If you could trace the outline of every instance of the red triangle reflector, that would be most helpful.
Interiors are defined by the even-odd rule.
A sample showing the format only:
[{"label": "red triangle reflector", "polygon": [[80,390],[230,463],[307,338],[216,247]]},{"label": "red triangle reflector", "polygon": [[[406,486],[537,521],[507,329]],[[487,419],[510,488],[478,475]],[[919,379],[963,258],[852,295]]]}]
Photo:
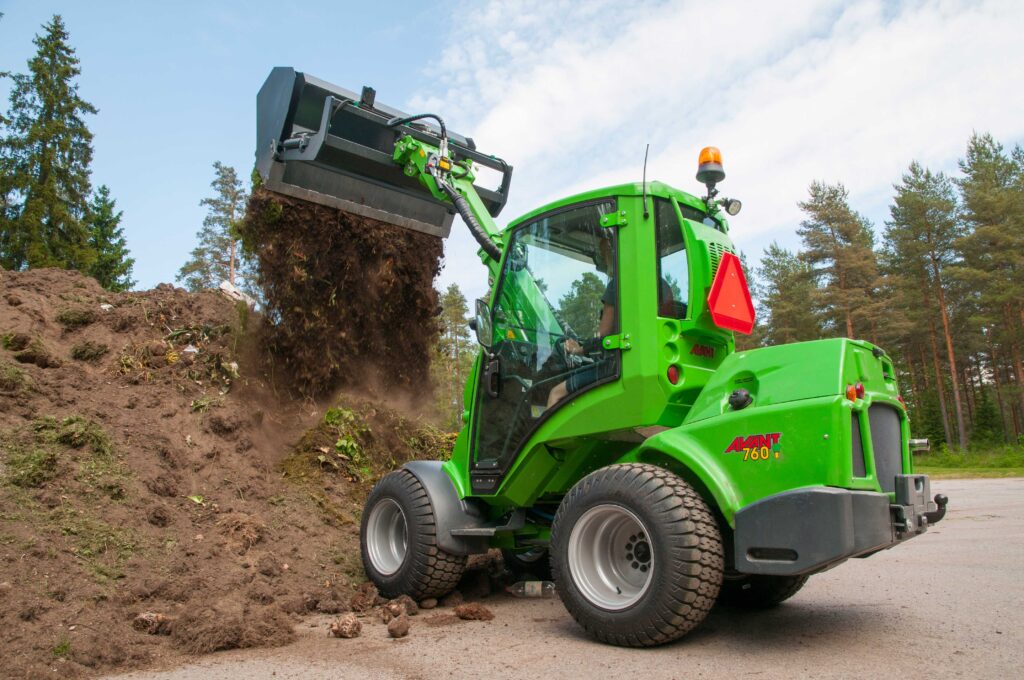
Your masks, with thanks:
[{"label": "red triangle reflector", "polygon": [[739,258],[731,253],[725,253],[722,257],[708,297],[708,305],[715,325],[721,328],[749,335],[754,327],[755,313],[745,276]]}]

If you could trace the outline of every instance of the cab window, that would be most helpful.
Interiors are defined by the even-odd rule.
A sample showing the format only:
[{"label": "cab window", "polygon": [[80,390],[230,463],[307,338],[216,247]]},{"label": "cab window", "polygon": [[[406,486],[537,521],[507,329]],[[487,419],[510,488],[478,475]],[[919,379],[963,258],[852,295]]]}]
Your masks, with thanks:
[{"label": "cab window", "polygon": [[658,316],[668,318],[687,319],[688,309],[689,277],[687,255],[682,229],[675,209],[670,200],[656,198],[655,205],[658,292]]}]

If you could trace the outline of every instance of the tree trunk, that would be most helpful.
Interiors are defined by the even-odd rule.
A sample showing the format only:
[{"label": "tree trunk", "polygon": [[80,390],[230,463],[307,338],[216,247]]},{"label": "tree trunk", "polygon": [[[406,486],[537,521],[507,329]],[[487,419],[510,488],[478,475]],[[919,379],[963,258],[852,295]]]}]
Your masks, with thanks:
[{"label": "tree trunk", "polygon": [[935,279],[940,315],[942,323],[947,354],[950,370],[950,374],[957,428],[959,445],[961,450],[965,450],[967,446],[966,430],[964,425],[963,408],[961,402],[957,364],[955,358],[947,309],[938,262],[933,253],[931,257],[933,273]]},{"label": "tree trunk", "polygon": [[[1022,362],[1019,340],[1019,333],[1011,333],[1012,340],[1008,343],[1013,363],[1016,397],[1013,409],[1015,413],[1024,413],[1024,365]],[[1011,307],[1008,302],[1004,307],[1004,317],[1008,330],[1014,327]],[[1017,425],[1019,419],[1015,415],[1015,429],[1019,435],[1020,429]]]},{"label": "tree trunk", "polygon": [[1010,442],[1010,434],[1013,429],[1012,423],[1008,421],[1006,409],[1002,396],[1002,387],[996,353],[993,345],[989,342],[988,346],[989,352],[991,370],[993,377],[997,406],[999,410],[1003,433],[1004,442]]},{"label": "tree trunk", "polygon": [[939,356],[934,320],[929,318],[930,337],[932,353],[940,411],[946,443],[948,448],[953,448],[953,439],[950,427],[945,397],[944,382],[942,378],[942,374]]},{"label": "tree trunk", "polygon": [[235,285],[235,272],[236,250],[236,242],[232,239],[230,247],[229,274],[229,281],[232,285]]}]

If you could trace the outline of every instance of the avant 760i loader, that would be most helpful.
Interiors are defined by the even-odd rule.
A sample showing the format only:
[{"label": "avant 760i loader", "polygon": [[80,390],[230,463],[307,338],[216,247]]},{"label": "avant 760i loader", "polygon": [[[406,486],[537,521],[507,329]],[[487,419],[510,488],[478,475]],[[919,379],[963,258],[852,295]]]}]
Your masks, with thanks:
[{"label": "avant 760i loader", "polygon": [[[362,555],[366,573],[385,596],[439,597],[455,586],[470,555],[501,547],[510,565],[539,574],[549,570],[571,615],[595,638],[618,645],[649,646],[677,639],[700,624],[717,600],[746,607],[768,607],[790,597],[813,575],[852,557],[866,557],[922,533],[945,514],[945,496],[930,498],[929,479],[913,472],[907,413],[899,395],[893,363],[883,349],[862,341],[841,338],[736,352],[733,332],[750,332],[754,313],[725,215],[738,212],[739,202],[717,196],[716,184],[725,177],[716,148],[702,151],[697,176],[708,190],[702,199],[658,182],[624,184],[582,193],[535,209],[500,229],[494,220],[505,203],[512,169],[505,162],[477,151],[473,140],[450,132],[434,114],[410,116],[377,103],[372,89],[355,94],[289,68],[275,68],[259,93],[257,164],[266,188],[444,238],[456,212],[473,232],[493,284],[489,298],[476,301],[474,326],[481,349],[465,388],[464,424],[448,462],[415,461],[381,479],[369,496],[362,519]],[[481,166],[501,176],[497,188],[485,190],[476,179]]]}]

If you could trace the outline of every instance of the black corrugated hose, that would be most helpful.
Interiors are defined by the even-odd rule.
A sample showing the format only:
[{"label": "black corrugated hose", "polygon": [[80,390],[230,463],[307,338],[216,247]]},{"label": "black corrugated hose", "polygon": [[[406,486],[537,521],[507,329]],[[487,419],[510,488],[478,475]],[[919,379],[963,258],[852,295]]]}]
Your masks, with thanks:
[{"label": "black corrugated hose", "polygon": [[452,201],[460,215],[467,225],[470,231],[479,244],[481,248],[490,258],[496,262],[500,261],[501,255],[501,250],[488,236],[474,215],[467,200],[453,187],[445,181],[438,179],[438,183]]}]

